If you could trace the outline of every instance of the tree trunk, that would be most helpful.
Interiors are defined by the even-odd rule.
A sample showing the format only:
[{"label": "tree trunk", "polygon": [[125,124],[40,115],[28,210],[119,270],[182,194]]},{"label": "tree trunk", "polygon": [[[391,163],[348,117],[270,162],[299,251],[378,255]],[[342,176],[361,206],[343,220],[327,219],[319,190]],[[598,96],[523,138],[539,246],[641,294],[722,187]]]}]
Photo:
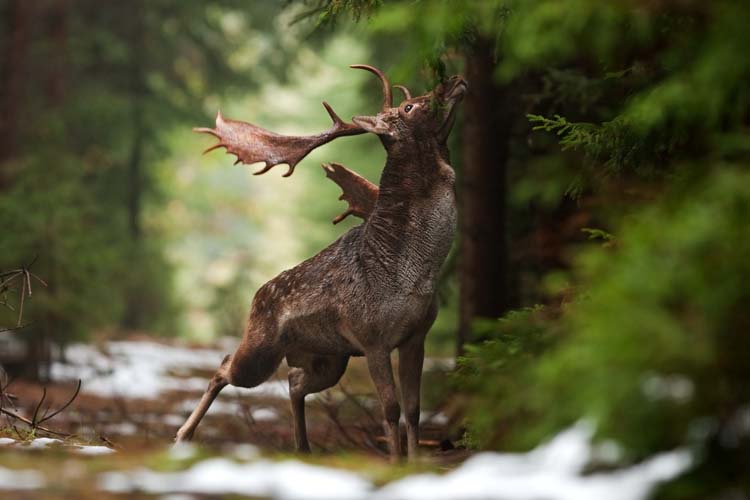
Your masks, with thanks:
[{"label": "tree trunk", "polygon": [[133,240],[136,245],[142,236],[141,223],[143,180],[142,168],[144,137],[143,101],[145,90],[144,60],[145,56],[144,31],[142,6],[139,1],[133,1],[131,7],[134,11],[133,20],[133,26],[131,32],[130,93],[132,128],[133,135],[128,166],[128,215],[130,233]]},{"label": "tree trunk", "polygon": [[[130,39],[131,50],[129,91],[131,120],[132,138],[127,168],[127,200],[128,226],[132,244],[130,248],[133,262],[137,262],[140,257],[143,236],[142,223],[144,180],[143,163],[146,138],[146,126],[144,114],[144,101],[146,93],[145,70],[147,56],[144,37],[145,33],[143,5],[140,0],[133,0],[130,7],[133,11]],[[121,325],[126,329],[136,329],[142,327],[143,319],[141,298],[137,290],[131,286],[126,290],[125,307]]]},{"label": "tree trunk", "polygon": [[[27,71],[28,49],[30,41],[33,2],[26,0],[13,0],[6,6],[7,12],[5,31],[7,39],[2,61],[0,83],[0,163],[15,156],[18,151],[18,144],[20,120],[20,112],[22,108],[25,84],[27,80]],[[7,184],[8,180],[0,171],[0,190]]]},{"label": "tree trunk", "polygon": [[[44,113],[61,113],[64,106],[67,87],[66,83],[69,72],[68,63],[68,45],[69,1],[59,0],[53,3],[38,4],[33,16],[37,23],[47,27],[39,33],[44,38],[38,38],[34,41],[49,51],[48,61],[43,65],[33,65],[26,69],[33,72],[29,77],[29,81],[39,80],[44,83],[46,99]],[[49,310],[37,327],[33,327],[23,334],[27,349],[23,375],[30,379],[48,383],[50,379],[53,341],[60,337],[61,321],[56,313]],[[58,242],[56,238],[47,235],[42,260],[50,261],[45,277],[48,283],[45,294],[51,302],[55,301],[59,284],[55,252]],[[54,226],[54,216],[47,224]],[[23,106],[17,102],[15,106]]]},{"label": "tree trunk", "polygon": [[471,339],[472,322],[479,317],[497,318],[511,308],[511,299],[514,295],[509,292],[509,256],[507,238],[506,201],[507,194],[506,175],[513,118],[512,93],[508,87],[497,84],[492,77],[496,64],[493,43],[479,37],[466,52],[466,75],[469,85],[464,104],[462,159],[459,175],[459,285],[460,289],[457,355],[463,354],[464,344]]}]

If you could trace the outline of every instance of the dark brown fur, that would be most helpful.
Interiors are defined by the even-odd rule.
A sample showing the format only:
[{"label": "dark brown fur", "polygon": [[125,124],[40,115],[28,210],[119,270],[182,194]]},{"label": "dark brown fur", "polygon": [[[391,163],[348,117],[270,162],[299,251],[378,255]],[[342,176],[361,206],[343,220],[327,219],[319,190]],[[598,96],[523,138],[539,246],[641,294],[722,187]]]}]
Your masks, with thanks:
[{"label": "dark brown fur", "polygon": [[290,369],[289,380],[297,449],[309,450],[304,417],[304,396],[335,385],[344,372],[350,356],[365,356],[383,410],[384,424],[392,459],[400,456],[399,424],[400,408],[390,360],[390,351],[399,350],[399,375],[405,415],[409,458],[417,455],[420,381],[424,354],[424,339],[437,314],[435,295],[438,275],[454,237],[456,218],[453,169],[447,164],[446,138],[452,124],[454,108],[467,85],[457,76],[427,95],[405,100],[399,107],[390,107],[387,95],[384,110],[374,117],[354,117],[353,122],[365,131],[377,133],[389,155],[378,188],[363,189],[377,199],[362,201],[361,206],[372,207],[370,213],[354,213],[367,219],[361,226],[356,226],[318,254],[267,282],[255,295],[243,339],[235,353],[223,361],[196,410],[177,433],[177,441],[190,439],[210,404],[224,386],[254,387],[271,376],[285,356]]}]

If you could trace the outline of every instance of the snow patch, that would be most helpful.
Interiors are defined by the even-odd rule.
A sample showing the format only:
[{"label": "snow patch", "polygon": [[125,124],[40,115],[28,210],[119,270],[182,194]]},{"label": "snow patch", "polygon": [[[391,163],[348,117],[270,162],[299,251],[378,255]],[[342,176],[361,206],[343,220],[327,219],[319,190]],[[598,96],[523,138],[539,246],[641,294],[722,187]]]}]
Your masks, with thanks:
[{"label": "snow patch", "polygon": [[[54,362],[51,371],[54,380],[83,380],[82,392],[108,398],[115,397],[130,399],[155,399],[167,391],[184,391],[203,392],[209,383],[208,377],[185,377],[193,370],[216,370],[226,354],[226,350],[206,349],[196,349],[147,341],[114,341],[106,343],[106,353],[88,344],[72,344],[66,348],[67,363]],[[251,389],[236,388],[239,394],[278,398],[289,398],[288,385],[277,380],[271,380]]]},{"label": "snow patch", "polygon": [[456,368],[455,358],[440,358],[426,357],[423,362],[424,370],[427,371],[451,371]]},{"label": "snow patch", "polygon": [[133,422],[129,422],[122,422],[110,423],[106,424],[103,429],[105,434],[115,434],[123,436],[130,436],[134,435],[139,431],[138,427]]},{"label": "snow patch", "polygon": [[272,421],[277,420],[279,416],[276,410],[272,408],[268,408],[260,407],[262,408],[253,409],[251,412],[252,419],[257,422]]},{"label": "snow patch", "polygon": [[646,498],[655,485],[675,477],[687,469],[691,463],[690,455],[683,450],[658,455],[644,462],[631,467],[600,474],[580,475],[591,456],[591,446],[589,442],[592,432],[590,426],[580,424],[558,435],[549,442],[526,454],[482,453],[469,459],[457,469],[442,476],[423,474],[408,477],[390,484],[378,491],[374,498],[385,500],[451,500],[458,498],[469,500],[499,499],[506,500],[535,500],[541,498],[553,500],[640,500]]},{"label": "snow patch", "polygon": [[89,446],[80,446],[75,448],[75,452],[84,455],[92,456],[96,456],[107,455],[115,452],[115,450],[111,448],[104,446],[91,445]]},{"label": "snow patch", "polygon": [[[234,416],[243,414],[244,410],[242,402],[235,399],[222,399],[221,396],[212,403],[207,412],[207,415],[229,415]],[[279,416],[275,409],[267,407],[250,408],[250,414],[253,420],[258,422],[267,421],[273,421],[277,420]],[[200,401],[199,399],[184,400],[179,406],[178,410],[183,412],[187,415],[191,413],[198,405]],[[182,425],[187,418],[180,417],[181,421],[178,425]]]},{"label": "snow patch", "polygon": [[45,484],[45,478],[40,472],[32,470],[16,470],[0,467],[0,489],[9,490],[30,490],[42,488]]},{"label": "snow patch", "polygon": [[45,437],[41,438],[37,438],[28,443],[25,447],[29,449],[39,449],[46,448],[51,445],[58,444],[62,444],[63,442],[62,440],[53,438],[48,438]]},{"label": "snow patch", "polygon": [[105,446],[95,445],[87,445],[69,444],[59,439],[42,437],[34,439],[29,442],[18,441],[11,438],[0,438],[0,445],[13,446],[18,449],[25,450],[35,450],[46,449],[53,445],[59,445],[59,449],[72,451],[84,455],[102,455],[114,453],[114,449]]},{"label": "snow patch", "polygon": [[241,464],[222,458],[205,460],[182,472],[160,473],[145,469],[129,472],[110,472],[99,476],[99,488],[110,492],[119,493],[138,491],[155,494],[175,493],[232,494],[268,497],[276,499],[305,499],[442,500],[534,500],[542,498],[552,500],[644,500],[656,484],[674,478],[686,470],[692,462],[688,451],[677,451],[661,454],[637,465],[604,473],[581,475],[595,451],[590,442],[593,430],[588,424],[578,424],[528,453],[483,453],[476,455],[454,470],[444,475],[422,474],[406,477],[376,490],[371,481],[356,473],[311,465],[296,461],[274,462],[263,460]]},{"label": "snow patch", "polygon": [[169,493],[228,494],[249,495],[279,499],[338,499],[355,500],[366,497],[372,486],[370,482],[353,473],[311,465],[296,461],[272,462],[263,460],[246,464],[239,464],[223,458],[215,458],[198,463],[186,471],[174,473],[159,473],[143,469],[131,473],[113,472],[102,474],[99,479],[99,489],[115,493],[127,493],[136,490],[154,494]]}]

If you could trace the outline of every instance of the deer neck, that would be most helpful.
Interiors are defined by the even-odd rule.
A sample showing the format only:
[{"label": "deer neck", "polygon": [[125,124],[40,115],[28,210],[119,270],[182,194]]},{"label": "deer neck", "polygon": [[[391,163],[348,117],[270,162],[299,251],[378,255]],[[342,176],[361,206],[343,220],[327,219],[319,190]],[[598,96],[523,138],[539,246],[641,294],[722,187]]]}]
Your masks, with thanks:
[{"label": "deer neck", "polygon": [[391,144],[385,143],[387,154],[386,164],[381,175],[378,200],[375,207],[375,212],[388,210],[398,207],[411,200],[428,195],[435,182],[440,178],[438,165],[443,161],[440,149],[434,140],[416,141],[405,144],[399,143]]},{"label": "deer neck", "polygon": [[438,273],[452,242],[455,230],[454,172],[446,161],[447,151],[433,140],[405,144],[385,144],[388,155],[386,165],[381,176],[379,196],[372,214],[365,224],[362,250],[367,274],[373,279],[382,281],[395,291],[417,292],[423,294],[432,294]]}]

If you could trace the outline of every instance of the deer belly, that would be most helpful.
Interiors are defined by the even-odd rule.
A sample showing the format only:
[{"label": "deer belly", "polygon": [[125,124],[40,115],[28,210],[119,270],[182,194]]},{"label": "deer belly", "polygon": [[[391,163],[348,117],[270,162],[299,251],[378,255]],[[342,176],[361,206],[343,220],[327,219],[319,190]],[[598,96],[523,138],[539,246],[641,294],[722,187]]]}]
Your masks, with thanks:
[{"label": "deer belly", "polygon": [[288,315],[280,324],[280,341],[296,351],[325,355],[356,355],[361,354],[362,350],[355,337],[347,335],[341,324],[339,312],[323,308],[314,311]]}]

